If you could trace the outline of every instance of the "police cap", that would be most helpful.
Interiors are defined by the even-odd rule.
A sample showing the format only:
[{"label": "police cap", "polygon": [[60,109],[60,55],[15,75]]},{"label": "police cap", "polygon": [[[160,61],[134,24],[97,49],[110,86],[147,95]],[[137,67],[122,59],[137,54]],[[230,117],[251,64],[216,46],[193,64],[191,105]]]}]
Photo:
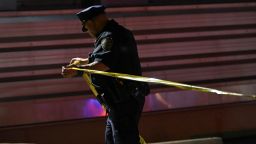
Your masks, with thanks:
[{"label": "police cap", "polygon": [[105,7],[102,5],[95,5],[91,6],[81,11],[76,14],[81,21],[87,21],[100,14],[105,13]]}]

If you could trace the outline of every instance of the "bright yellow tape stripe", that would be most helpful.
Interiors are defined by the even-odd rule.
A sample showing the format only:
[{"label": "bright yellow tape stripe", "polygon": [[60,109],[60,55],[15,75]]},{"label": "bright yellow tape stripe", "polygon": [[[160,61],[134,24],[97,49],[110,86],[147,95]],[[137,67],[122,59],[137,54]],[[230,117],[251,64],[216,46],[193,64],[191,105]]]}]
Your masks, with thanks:
[{"label": "bright yellow tape stripe", "polygon": [[[83,76],[84,79],[87,83],[92,92],[93,92],[94,96],[98,97],[96,96],[98,96],[98,92],[97,91],[93,85],[87,73],[84,73]],[[103,108],[106,110],[106,105],[102,103]]]},{"label": "bright yellow tape stripe", "polygon": [[228,92],[218,90],[204,87],[189,85],[175,82],[164,80],[153,78],[144,77],[140,76],[125,74],[110,72],[106,72],[102,71],[85,69],[77,68],[69,68],[72,69],[80,71],[83,71],[87,73],[89,73],[103,75],[117,78],[131,80],[143,82],[147,82],[172,86],[182,89],[188,90],[192,90],[201,92],[214,93],[221,95],[227,95],[234,96],[245,97],[256,98],[256,95],[246,95],[238,93]]}]

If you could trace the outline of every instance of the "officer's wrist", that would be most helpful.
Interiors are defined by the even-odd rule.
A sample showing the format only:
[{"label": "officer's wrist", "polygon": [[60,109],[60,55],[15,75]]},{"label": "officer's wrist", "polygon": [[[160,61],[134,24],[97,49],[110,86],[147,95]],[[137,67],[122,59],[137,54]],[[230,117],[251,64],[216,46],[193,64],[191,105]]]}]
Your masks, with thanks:
[{"label": "officer's wrist", "polygon": [[79,65],[78,68],[85,69],[91,69],[92,65],[91,64],[87,64],[85,65]]}]

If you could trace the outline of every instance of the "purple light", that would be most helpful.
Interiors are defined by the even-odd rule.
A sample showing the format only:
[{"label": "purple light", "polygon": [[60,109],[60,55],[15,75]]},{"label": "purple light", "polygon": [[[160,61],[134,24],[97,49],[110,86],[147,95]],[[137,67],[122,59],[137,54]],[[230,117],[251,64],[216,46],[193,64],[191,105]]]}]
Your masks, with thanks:
[{"label": "purple light", "polygon": [[83,110],[84,115],[87,117],[94,117],[101,116],[105,116],[105,111],[100,104],[95,98],[90,98],[86,100],[85,103]]}]

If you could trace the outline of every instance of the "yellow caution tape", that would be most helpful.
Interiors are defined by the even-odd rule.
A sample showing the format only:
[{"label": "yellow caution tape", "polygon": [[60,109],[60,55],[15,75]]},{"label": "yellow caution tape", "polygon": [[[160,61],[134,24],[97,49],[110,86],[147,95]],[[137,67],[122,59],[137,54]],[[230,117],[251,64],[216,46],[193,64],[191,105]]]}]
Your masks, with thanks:
[{"label": "yellow caution tape", "polygon": [[92,84],[92,83],[87,73],[84,73],[83,76],[84,80],[86,81],[94,95],[97,96],[98,96],[98,93],[95,88]]},{"label": "yellow caution tape", "polygon": [[198,91],[200,92],[213,93],[221,95],[228,95],[232,96],[245,97],[256,98],[256,95],[246,95],[238,93],[229,92],[221,91],[220,90],[203,87],[191,85],[174,82],[155,78],[151,78],[140,76],[125,74],[119,73],[109,72],[94,70],[77,68],[73,67],[74,68],[69,68],[71,69],[85,72],[87,73],[96,74],[113,77],[123,79],[132,80],[136,81],[153,83],[166,85],[171,86],[173,86],[181,89]]},{"label": "yellow caution tape", "polygon": [[142,136],[141,135],[139,136],[140,140],[140,144],[146,144],[146,142]]},{"label": "yellow caution tape", "polygon": [[[188,90],[192,90],[202,92],[210,93],[214,93],[222,95],[227,95],[234,96],[245,97],[256,98],[256,95],[246,95],[238,93],[228,92],[218,90],[209,88],[196,86],[179,83],[170,81],[153,78],[144,77],[140,76],[125,74],[110,72],[106,72],[102,71],[85,69],[77,68],[69,68],[71,69],[85,72],[83,75],[83,77],[89,86],[95,96],[98,96],[98,93],[92,83],[87,73],[96,74],[107,76],[123,79],[138,81],[143,82],[148,82],[152,83],[168,85],[169,86],[173,86],[182,89]],[[142,144],[146,144],[146,143],[142,136],[138,136],[140,137],[140,143]],[[105,108],[106,108],[104,104],[103,106]]]},{"label": "yellow caution tape", "polygon": [[[89,87],[93,93],[96,98],[98,96],[98,92],[97,91],[93,85],[87,73],[84,73],[83,76],[84,79],[87,83]],[[100,104],[104,107],[102,108],[106,110],[106,107],[104,103],[102,103]]]}]

